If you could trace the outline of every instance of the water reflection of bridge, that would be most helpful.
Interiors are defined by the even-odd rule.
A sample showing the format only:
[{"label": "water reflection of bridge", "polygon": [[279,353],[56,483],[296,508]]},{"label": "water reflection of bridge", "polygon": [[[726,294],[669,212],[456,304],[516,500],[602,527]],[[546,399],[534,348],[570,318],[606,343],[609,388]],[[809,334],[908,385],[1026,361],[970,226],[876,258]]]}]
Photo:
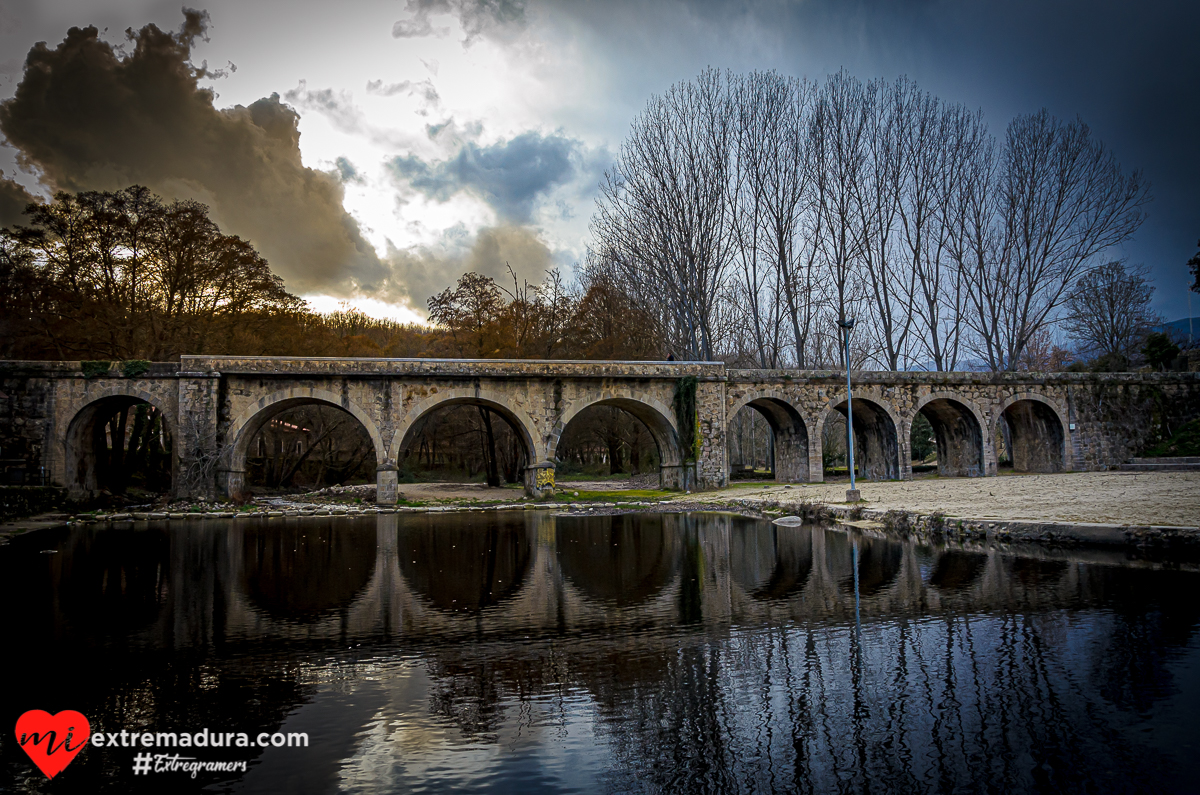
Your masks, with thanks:
[{"label": "water reflection of bridge", "polygon": [[[76,687],[69,702],[108,727],[163,726],[185,714],[195,723],[244,727],[250,709],[265,730],[312,731],[314,751],[301,758],[264,751],[259,769],[288,782],[287,791],[329,792],[343,779],[390,782],[391,770],[483,770],[522,743],[550,755],[565,742],[558,729],[570,722],[576,745],[604,756],[606,780],[617,790],[863,790],[871,782],[893,782],[896,790],[1038,788],[1104,791],[1106,779],[1157,783],[1165,769],[1146,748],[1137,718],[1172,702],[1174,681],[1194,671],[1175,662],[1192,641],[1200,610],[1191,598],[1196,575],[960,549],[941,549],[715,514],[566,517],[531,511],[317,520],[254,520],[71,530],[58,554],[42,558],[51,577],[34,565],[6,571],[8,585],[30,605],[23,637],[47,655],[32,668],[43,690]],[[76,659],[102,649],[91,679],[71,678]],[[460,737],[497,749],[463,762]],[[862,633],[855,627],[855,546]],[[1112,759],[1100,773],[1086,759]],[[672,766],[662,760],[705,760]]]},{"label": "water reflection of bridge", "polygon": [[491,636],[606,633],[623,628],[853,622],[856,606],[853,545],[858,547],[858,605],[862,621],[990,611],[1045,610],[1103,602],[1106,582],[1095,567],[1063,560],[1016,557],[999,552],[931,548],[807,527],[781,527],[728,514],[561,517],[545,512],[405,516],[383,515],[351,525],[287,519],[193,524],[141,533],[138,545],[126,547],[100,535],[89,555],[72,554],[73,565],[97,570],[69,572],[59,606],[82,617],[102,607],[104,590],[120,586],[128,624],[171,639],[173,645],[203,644],[212,639],[378,640],[483,638]]}]

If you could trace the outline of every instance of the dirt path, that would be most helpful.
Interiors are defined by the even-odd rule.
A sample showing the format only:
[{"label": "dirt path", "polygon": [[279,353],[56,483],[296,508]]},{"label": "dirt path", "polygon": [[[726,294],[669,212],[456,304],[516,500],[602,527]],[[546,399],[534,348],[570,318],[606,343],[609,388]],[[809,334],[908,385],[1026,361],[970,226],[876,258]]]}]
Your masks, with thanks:
[{"label": "dirt path", "polygon": [[[868,508],[903,509],[924,514],[939,512],[951,517],[980,519],[1064,521],[1145,525],[1200,526],[1200,472],[1087,472],[1038,475],[1007,475],[990,478],[933,478],[903,482],[862,482],[858,484]],[[847,482],[824,484],[804,484],[730,488],[687,496],[688,501],[701,502],[735,499],[768,500],[784,503],[806,501],[836,503],[844,502]]]}]

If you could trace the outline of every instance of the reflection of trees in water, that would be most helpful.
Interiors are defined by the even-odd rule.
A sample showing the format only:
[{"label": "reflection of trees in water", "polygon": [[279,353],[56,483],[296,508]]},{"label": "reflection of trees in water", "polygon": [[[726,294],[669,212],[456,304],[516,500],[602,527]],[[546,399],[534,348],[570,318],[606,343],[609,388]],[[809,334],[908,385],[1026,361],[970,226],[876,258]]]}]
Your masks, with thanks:
[{"label": "reflection of trees in water", "polygon": [[[851,625],[808,603],[794,590],[769,607],[793,609],[792,622],[770,626],[678,627],[690,615],[682,595],[678,620],[649,627],[640,616],[663,617],[660,595],[676,576],[696,579],[695,598],[712,599],[722,561],[704,559],[720,548],[706,533],[730,540],[729,572],[739,583],[771,583],[779,560],[801,561],[805,550],[825,550],[806,576],[814,586],[845,582],[851,542],[844,534],[803,528],[818,543],[786,542],[768,526],[725,524],[696,516],[647,520],[627,532],[619,516],[559,523],[556,545],[597,525],[595,553],[602,558],[643,601],[628,603],[619,627],[576,636],[577,625],[541,628],[538,636],[510,615],[508,631],[488,626],[487,643],[439,642],[438,637],[401,637],[420,646],[430,677],[428,707],[478,742],[495,742],[515,725],[540,727],[598,713],[594,728],[612,761],[606,784],[613,789],[757,791],[1031,791],[1181,790],[1171,762],[1153,749],[1163,736],[1142,733],[1146,716],[1178,692],[1171,674],[1200,621],[1195,574],[1016,559],[992,553],[987,578],[975,553],[949,549],[930,559],[929,585],[941,594],[939,615],[911,602],[869,617],[856,643]],[[13,723],[34,695],[49,693],[108,729],[225,726],[273,732],[296,705],[312,696],[298,675],[312,646],[258,636],[211,637],[179,652],[170,618],[201,610],[209,626],[220,626],[220,599],[200,603],[166,564],[211,581],[223,576],[213,561],[234,559],[208,529],[186,533],[82,529],[62,533],[61,555],[40,556],[52,535],[33,543],[17,538],[0,551],[0,598],[23,606],[6,620],[7,636],[21,638],[26,673],[19,688],[7,688],[0,700]],[[533,535],[521,513],[422,518],[400,528],[396,550],[403,568],[420,561],[429,579],[418,590],[436,605],[472,593],[476,611],[516,593],[531,568]],[[244,529],[243,573],[289,620],[350,604],[370,577],[377,535],[341,523],[338,539],[318,532],[288,537],[288,525],[272,523],[268,539],[256,525]],[[895,580],[886,548],[875,558],[869,538],[861,542],[860,588]],[[94,749],[76,759],[91,786],[129,758]],[[634,543],[649,560],[670,560],[663,587],[644,589],[664,575],[611,551]],[[271,595],[286,573],[304,596]],[[591,587],[611,604],[617,599],[593,570]],[[20,761],[11,742],[2,750],[9,770]],[[471,540],[460,546],[455,528],[471,528]],[[581,554],[572,573],[597,559]],[[337,567],[360,572],[342,582]],[[87,677],[79,677],[79,660],[89,660]]]},{"label": "reflection of trees in water", "polygon": [[1105,698],[1105,679],[1088,671],[1089,649],[1066,643],[1068,616],[992,617],[867,625],[859,657],[849,634],[810,628],[739,633],[726,640],[690,643],[672,653],[658,685],[615,690],[622,698],[606,705],[609,714],[601,724],[621,771],[614,787],[680,790],[864,791],[880,787],[892,791],[1107,791],[1136,780],[1150,792],[1167,785],[1172,766],[1134,734],[1139,717]]},{"label": "reflection of trees in water", "polygon": [[430,679],[429,706],[431,714],[440,716],[458,727],[465,737],[493,734],[504,720],[505,711],[502,706],[509,694],[502,677],[488,661],[465,663],[459,661],[449,662],[434,658],[426,668]]},{"label": "reflection of trees in water", "polygon": [[760,600],[782,600],[799,593],[807,581],[812,569],[812,527],[782,527],[755,521],[738,521],[733,524],[730,542],[730,568],[732,577],[753,597]]},{"label": "reflection of trees in water", "polygon": [[735,706],[726,700],[724,682],[728,667],[722,658],[726,651],[724,644],[704,642],[701,638],[689,637],[678,647],[662,654],[657,664],[638,668],[643,674],[654,671],[656,679],[641,677],[628,681],[622,676],[626,666],[618,666],[615,681],[603,687],[597,701],[604,719],[598,722],[598,731],[604,737],[615,761],[607,775],[607,788],[616,791],[722,792],[739,790],[739,761],[729,745],[729,721]]},{"label": "reflection of trees in water", "polygon": [[621,514],[609,516],[558,518],[556,525],[556,547],[560,567],[566,579],[591,599],[624,608],[643,604],[654,598],[668,583],[677,569],[680,548],[678,516],[662,515]]},{"label": "reflection of trees in water", "polygon": [[[1011,615],[886,616],[867,625],[859,644],[839,625],[744,631],[667,651],[658,684],[608,688],[604,733],[617,758],[615,788],[831,791],[916,791],[961,789],[969,791],[1110,791],[1136,782],[1148,791],[1169,789],[1175,781],[1172,762],[1142,738],[1142,715],[1176,691],[1167,666],[1190,642],[1200,617],[1200,605],[1186,600],[1197,575],[1008,558],[1002,564],[1021,587],[1016,595],[997,594],[1001,601],[1033,599],[1034,614],[1014,603]],[[962,591],[979,582],[988,559],[983,555],[947,549],[939,556],[930,579],[942,591]],[[904,545],[861,540],[860,589],[877,592],[896,578]],[[747,538],[732,537],[730,572],[743,584],[747,579]],[[830,570],[843,570],[848,550],[826,533]],[[1063,590],[1062,576],[1073,565],[1089,572],[1088,582]]]},{"label": "reflection of trees in water", "polygon": [[283,621],[314,622],[330,612],[347,608],[368,583],[374,571],[376,556],[376,529],[353,528],[324,521],[295,523],[257,523],[243,530],[243,577],[246,591],[253,603],[273,617]]},{"label": "reflection of trees in water", "polygon": [[498,604],[516,594],[526,578],[533,551],[533,543],[523,515],[501,512],[493,515],[478,514],[450,517],[431,517],[401,528],[398,538],[398,558],[401,572],[411,587],[438,608],[447,611],[478,611]]}]

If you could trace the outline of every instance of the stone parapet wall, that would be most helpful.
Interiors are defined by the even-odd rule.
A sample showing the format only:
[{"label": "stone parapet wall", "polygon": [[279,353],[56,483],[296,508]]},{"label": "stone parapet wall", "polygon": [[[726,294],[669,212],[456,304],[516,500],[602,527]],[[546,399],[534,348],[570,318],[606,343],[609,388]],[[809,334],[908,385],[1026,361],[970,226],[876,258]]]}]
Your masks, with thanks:
[{"label": "stone parapet wall", "polygon": [[645,362],[568,360],[442,359],[403,359],[183,356],[181,366],[186,371],[246,375],[279,375],[396,376],[470,378],[480,377],[529,378],[679,378],[691,375],[701,379],[725,379],[725,366],[719,362]]},{"label": "stone parapet wall", "polygon": [[[1011,372],[964,372],[884,371],[863,370],[851,372],[852,384],[925,385],[970,385],[993,386],[1033,385],[1100,384],[1159,384],[1172,383],[1200,385],[1200,373],[1170,372],[1138,373]],[[828,370],[763,370],[730,368],[724,371],[729,384],[789,383],[845,385],[846,371]]]},{"label": "stone parapet wall", "polygon": [[[0,360],[0,378],[23,376],[28,377],[52,377],[85,378],[84,361]],[[173,362],[147,362],[148,370],[133,377],[172,377],[180,373],[180,364]],[[126,377],[122,370],[123,362],[111,361],[107,372],[102,376],[92,377]]]}]

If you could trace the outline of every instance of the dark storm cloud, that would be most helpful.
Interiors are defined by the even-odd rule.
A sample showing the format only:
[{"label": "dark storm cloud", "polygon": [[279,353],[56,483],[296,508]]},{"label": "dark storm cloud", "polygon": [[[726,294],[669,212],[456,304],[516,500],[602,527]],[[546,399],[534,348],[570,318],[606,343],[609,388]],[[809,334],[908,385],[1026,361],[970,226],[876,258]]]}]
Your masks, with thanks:
[{"label": "dark storm cloud", "polygon": [[18,150],[22,165],[36,167],[52,188],[66,190],[117,189],[137,182],[168,198],[195,198],[207,203],[221,228],[251,240],[293,291],[344,295],[389,289],[390,272],[363,238],[355,220],[344,210],[341,184],[336,176],[303,166],[299,148],[298,115],[275,95],[244,106],[216,110],[212,92],[197,85],[204,72],[189,63],[191,41],[205,34],[207,15],[188,10],[180,33],[170,34],[150,25],[129,34],[132,53],[125,54],[99,39],[96,28],[73,28],[54,50],[39,42],[28,54],[24,74],[13,98],[0,105],[0,130]]},{"label": "dark storm cloud", "polygon": [[30,204],[38,200],[21,185],[4,177],[0,171],[0,227],[6,227],[24,222],[23,211]]},{"label": "dark storm cloud", "polygon": [[1200,30],[1200,4],[1189,0],[1069,0],[1065,2],[970,0],[807,0],[803,2],[694,0],[684,3],[613,2],[544,3],[537,16],[549,20],[554,38],[581,42],[607,68],[609,106],[623,105],[627,120],[642,108],[647,97],[710,66],[742,72],[766,67],[818,80],[844,67],[859,79],[908,77],[943,99],[983,110],[994,134],[1001,137],[1014,115],[1035,113],[1044,107],[1061,119],[1081,117],[1127,169],[1142,168],[1155,196],[1147,220],[1134,241],[1115,253],[1152,266],[1159,288],[1154,302],[1173,318],[1187,311],[1185,265],[1200,231],[1200,61],[1196,57],[1195,31]]},{"label": "dark storm cloud", "polygon": [[411,16],[396,22],[393,27],[393,37],[406,38],[425,36],[437,33],[443,35],[448,31],[444,29],[435,29],[430,19],[432,15],[449,14],[457,17],[465,33],[468,42],[482,34],[517,26],[524,22],[525,4],[522,0],[408,0],[406,10]]},{"label": "dark storm cloud", "polygon": [[1127,169],[1140,169],[1151,183],[1153,198],[1146,222],[1132,242],[1109,254],[1149,265],[1158,284],[1155,305],[1172,319],[1186,315],[1187,303],[1183,287],[1187,280],[1185,263],[1200,232],[1200,62],[1196,58],[1195,34],[1200,28],[1200,3],[1166,0],[1045,3],[1032,0],[992,3],[978,1],[963,3],[934,2],[872,8],[864,23],[863,49],[874,49],[875,68],[884,75],[906,72],[939,94],[985,109],[994,133],[1002,137],[1012,116],[1033,113],[1044,107],[1062,119],[1082,118]]},{"label": "dark storm cloud", "polygon": [[413,188],[438,201],[446,201],[459,191],[469,191],[484,199],[504,220],[521,223],[530,221],[535,201],[558,186],[569,182],[576,177],[582,149],[579,141],[560,135],[543,136],[536,132],[528,132],[488,147],[467,142],[453,159],[432,164],[411,155],[394,158],[389,165],[394,174]]}]

